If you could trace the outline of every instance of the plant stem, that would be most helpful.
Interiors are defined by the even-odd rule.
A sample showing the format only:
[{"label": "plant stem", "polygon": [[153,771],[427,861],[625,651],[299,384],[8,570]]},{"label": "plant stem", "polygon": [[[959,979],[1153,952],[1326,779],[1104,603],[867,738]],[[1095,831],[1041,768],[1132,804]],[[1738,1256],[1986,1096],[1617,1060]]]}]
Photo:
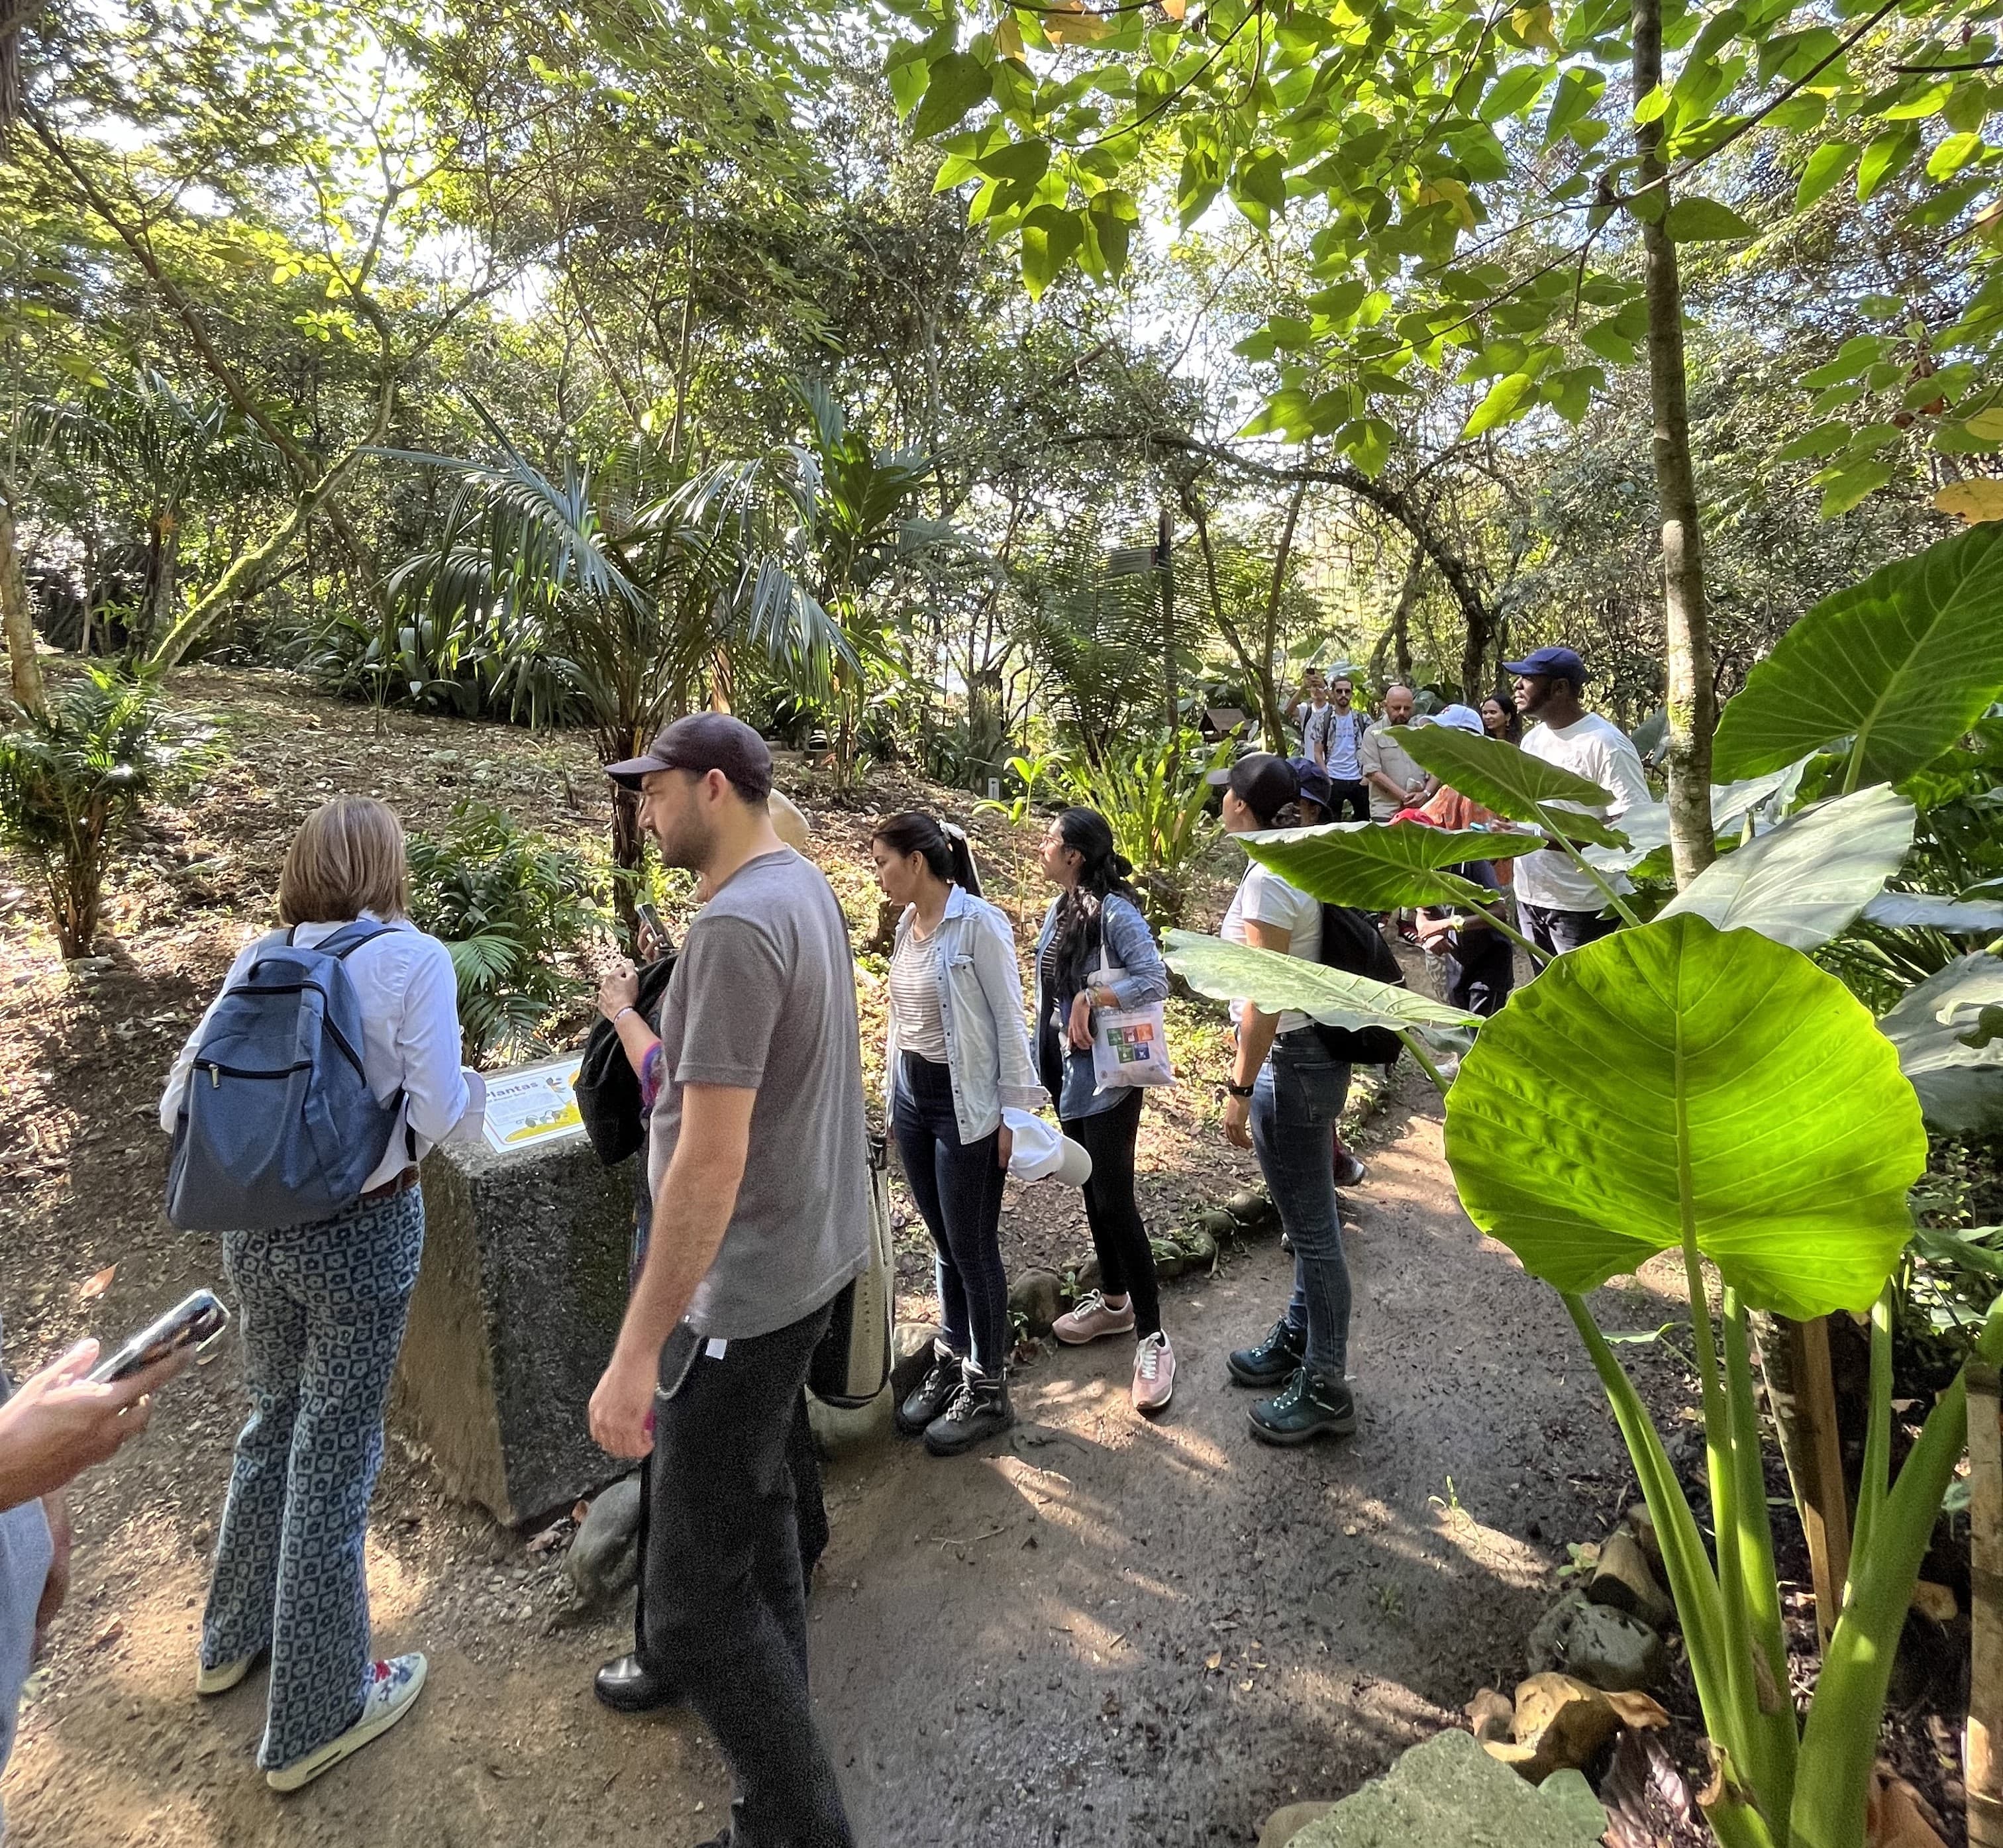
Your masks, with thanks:
[{"label": "plant stem", "polygon": [[1540,802],[1532,805],[1545,832],[1568,856],[1603,895],[1609,905],[1630,927],[1638,926],[1641,921],[1633,910],[1587,860],[1580,849],[1564,834]]},{"label": "plant stem", "polygon": [[1402,1029],[1397,1030],[1399,1037],[1443,1099],[1446,1096],[1449,1083],[1422,1049],[1415,1030]]},{"label": "plant stem", "polygon": [[1532,960],[1534,966],[1539,969],[1547,966],[1553,959],[1551,955],[1498,917],[1496,913],[1484,907],[1483,914],[1488,924],[1524,951]]},{"label": "plant stem", "polygon": [[1580,1298],[1566,1293],[1561,1297],[1599,1375],[1655,1522],[1708,1730],[1736,1759],[1741,1757],[1746,1717],[1733,1708],[1725,1677],[1723,1609],[1718,1583],[1690,1506],[1652,1420],[1633,1385]]},{"label": "plant stem", "polygon": [[1746,1768],[1754,1779],[1764,1813],[1785,1818],[1791,1804],[1799,1746],[1799,1727],[1788,1682],[1787,1653],[1765,1486],[1760,1427],[1754,1396],[1745,1308],[1736,1291],[1725,1291],[1722,1331],[1736,1497],[1734,1525],[1729,1533],[1721,1521],[1717,1541],[1721,1551],[1730,1546],[1737,1556],[1753,1672],[1756,1709],[1746,1714],[1749,1740],[1764,1757]]},{"label": "plant stem", "polygon": [[[1940,1505],[1966,1441],[1966,1376],[1959,1374],[1935,1403],[1896,1480],[1873,1518],[1871,1550],[1853,1555],[1853,1588],[1830,1642],[1804,1731],[1789,1832],[1795,1848],[1851,1848],[1863,1839],[1866,1804],[1893,1657]],[[1976,1356],[1993,1364],[2003,1358],[2003,1297],[1990,1310],[1976,1346]]]},{"label": "plant stem", "polygon": [[1871,1311],[1868,1412],[1865,1445],[1852,1534],[1850,1572],[1844,1595],[1846,1605],[1858,1570],[1858,1562],[1868,1553],[1873,1528],[1882,1511],[1889,1489],[1893,1353],[1892,1349],[1893,1285],[1889,1280]]}]

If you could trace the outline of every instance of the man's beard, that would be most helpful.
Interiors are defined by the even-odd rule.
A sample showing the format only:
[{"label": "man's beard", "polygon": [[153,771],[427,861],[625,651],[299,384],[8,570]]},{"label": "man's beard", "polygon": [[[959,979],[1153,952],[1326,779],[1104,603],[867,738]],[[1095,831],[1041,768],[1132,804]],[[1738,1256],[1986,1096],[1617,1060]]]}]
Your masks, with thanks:
[{"label": "man's beard", "polygon": [[693,807],[652,831],[664,865],[702,873],[713,856],[715,841],[715,830]]}]

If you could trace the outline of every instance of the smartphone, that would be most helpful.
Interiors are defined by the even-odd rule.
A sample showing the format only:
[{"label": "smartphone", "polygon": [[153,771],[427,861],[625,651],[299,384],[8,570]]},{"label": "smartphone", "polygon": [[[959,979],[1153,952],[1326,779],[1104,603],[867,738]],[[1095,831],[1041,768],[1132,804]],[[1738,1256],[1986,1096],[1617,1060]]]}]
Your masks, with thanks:
[{"label": "smartphone", "polygon": [[671,945],[671,938],[658,910],[651,902],[642,901],[635,906],[635,913],[638,921],[652,938],[655,955],[665,954]]},{"label": "smartphone", "polygon": [[207,1359],[229,1322],[229,1311],[211,1290],[198,1289],[96,1365],[89,1377],[94,1382],[105,1384],[117,1382],[184,1347],[196,1347],[198,1363]]}]

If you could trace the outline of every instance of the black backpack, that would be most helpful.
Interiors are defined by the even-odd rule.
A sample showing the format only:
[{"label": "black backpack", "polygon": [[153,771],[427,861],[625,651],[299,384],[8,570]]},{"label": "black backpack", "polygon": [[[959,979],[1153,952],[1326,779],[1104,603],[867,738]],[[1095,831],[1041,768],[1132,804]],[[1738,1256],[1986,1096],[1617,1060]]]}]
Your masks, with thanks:
[{"label": "black backpack", "polygon": [[[1405,986],[1404,972],[1372,914],[1355,908],[1322,904],[1320,961],[1325,965],[1390,985]],[[1316,1032],[1330,1057],[1352,1065],[1390,1065],[1403,1048],[1397,1032],[1384,1026],[1348,1030],[1316,1022]]]},{"label": "black backpack", "polygon": [[[611,1167],[639,1150],[645,1141],[639,1082],[613,1023],[600,1017],[588,1034],[574,1088],[580,1116],[588,1137],[604,1165]],[[672,952],[638,970],[638,1009],[648,1024],[658,1033],[659,1009],[676,962]]]}]

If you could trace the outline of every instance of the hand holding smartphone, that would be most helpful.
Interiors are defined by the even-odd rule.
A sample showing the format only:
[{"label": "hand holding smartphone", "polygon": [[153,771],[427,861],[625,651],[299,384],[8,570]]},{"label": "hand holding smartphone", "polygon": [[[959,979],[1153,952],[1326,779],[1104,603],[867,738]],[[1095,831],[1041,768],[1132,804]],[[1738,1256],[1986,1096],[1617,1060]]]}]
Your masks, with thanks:
[{"label": "hand holding smartphone", "polygon": [[230,1319],[227,1308],[212,1292],[204,1288],[198,1290],[134,1336],[92,1370],[88,1378],[98,1385],[120,1381],[187,1347],[195,1349],[198,1365],[209,1357]]}]

